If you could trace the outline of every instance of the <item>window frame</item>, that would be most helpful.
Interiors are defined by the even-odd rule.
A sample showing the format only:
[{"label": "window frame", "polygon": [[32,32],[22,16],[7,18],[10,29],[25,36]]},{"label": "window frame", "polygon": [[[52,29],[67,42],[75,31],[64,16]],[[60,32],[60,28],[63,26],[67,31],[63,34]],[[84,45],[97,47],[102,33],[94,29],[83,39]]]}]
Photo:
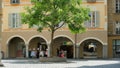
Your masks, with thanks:
[{"label": "window frame", "polygon": [[116,13],[120,13],[120,0],[115,0],[115,11]]},{"label": "window frame", "polygon": [[116,21],[115,24],[115,34],[119,35],[120,33],[120,22],[118,21]]},{"label": "window frame", "polygon": [[10,13],[9,19],[10,17],[9,25],[10,23],[9,27],[12,28],[20,28],[21,26],[21,18],[19,13]]},{"label": "window frame", "polygon": [[11,0],[11,4],[19,4],[20,2],[20,0]]},{"label": "window frame", "polygon": [[[89,20],[85,23],[85,27],[90,28],[96,28],[97,26],[96,16],[97,18],[96,14],[97,16],[96,11],[90,11],[89,16],[90,14],[90,20]],[[86,26],[86,23],[90,23],[88,24]],[[94,12],[94,16],[93,14]],[[94,18],[94,19],[93,20],[93,18]]]}]

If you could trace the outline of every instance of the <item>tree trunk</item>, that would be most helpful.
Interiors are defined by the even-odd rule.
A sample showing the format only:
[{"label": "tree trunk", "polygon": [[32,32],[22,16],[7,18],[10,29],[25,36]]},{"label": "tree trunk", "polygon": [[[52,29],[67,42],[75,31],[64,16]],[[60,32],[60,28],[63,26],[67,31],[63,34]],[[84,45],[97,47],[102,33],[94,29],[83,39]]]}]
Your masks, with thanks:
[{"label": "tree trunk", "polygon": [[53,37],[54,39],[54,30],[52,30],[51,34],[51,38],[50,49],[50,57],[53,57],[53,49],[52,51],[54,42]]}]

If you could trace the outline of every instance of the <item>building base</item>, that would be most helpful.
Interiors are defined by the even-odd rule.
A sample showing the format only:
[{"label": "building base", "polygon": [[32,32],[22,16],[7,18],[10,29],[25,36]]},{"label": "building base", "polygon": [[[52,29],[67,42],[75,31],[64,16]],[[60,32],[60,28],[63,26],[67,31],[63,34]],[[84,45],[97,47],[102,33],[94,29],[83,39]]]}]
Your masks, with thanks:
[{"label": "building base", "polygon": [[3,67],[4,66],[0,61],[0,67]]}]

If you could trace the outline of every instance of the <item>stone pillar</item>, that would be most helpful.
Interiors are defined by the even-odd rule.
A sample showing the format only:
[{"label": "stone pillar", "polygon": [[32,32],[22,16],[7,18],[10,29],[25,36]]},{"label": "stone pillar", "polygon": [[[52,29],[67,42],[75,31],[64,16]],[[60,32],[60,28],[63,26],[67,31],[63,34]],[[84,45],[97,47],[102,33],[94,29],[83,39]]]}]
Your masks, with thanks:
[{"label": "stone pillar", "polygon": [[103,45],[103,58],[107,58],[108,56],[107,57],[108,53],[107,55],[108,51],[108,46],[107,45]]},{"label": "stone pillar", "polygon": [[73,48],[73,57],[75,60],[76,54],[76,45],[74,43]]},{"label": "stone pillar", "polygon": [[29,58],[28,53],[29,55],[29,52],[28,48],[29,44],[26,44],[26,58]]},{"label": "stone pillar", "polygon": [[47,43],[48,51],[48,57],[50,57],[50,43]]},{"label": "stone pillar", "polygon": [[79,46],[77,44],[76,49],[76,59],[80,58],[79,57]]},{"label": "stone pillar", "polygon": [[2,55],[1,52],[1,33],[2,33],[1,29],[1,25],[2,25],[0,20],[0,64],[1,62]]}]

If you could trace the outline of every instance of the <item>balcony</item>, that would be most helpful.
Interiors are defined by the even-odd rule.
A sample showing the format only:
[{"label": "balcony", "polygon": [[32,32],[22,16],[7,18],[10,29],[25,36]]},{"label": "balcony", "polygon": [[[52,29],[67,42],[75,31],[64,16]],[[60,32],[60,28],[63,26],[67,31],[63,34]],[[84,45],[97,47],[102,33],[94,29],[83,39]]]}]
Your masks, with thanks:
[{"label": "balcony", "polygon": [[95,0],[87,0],[88,3],[95,3],[97,1]]}]

